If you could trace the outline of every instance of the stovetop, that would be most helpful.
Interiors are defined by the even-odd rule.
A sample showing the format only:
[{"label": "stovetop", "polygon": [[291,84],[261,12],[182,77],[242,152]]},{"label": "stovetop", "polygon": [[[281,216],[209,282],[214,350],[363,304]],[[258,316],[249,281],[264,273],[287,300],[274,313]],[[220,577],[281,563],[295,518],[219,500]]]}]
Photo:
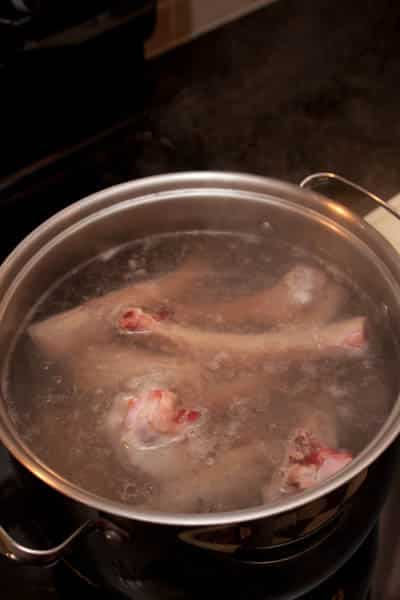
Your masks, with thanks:
[{"label": "stovetop", "polygon": [[[73,146],[63,146],[35,164],[30,164],[0,180],[0,206],[2,210],[2,231],[0,253],[2,258],[34,227],[59,209],[97,190],[133,178],[174,171],[208,169],[249,172],[283,179],[296,183],[310,172],[324,170],[336,171],[389,198],[400,189],[398,162],[400,142],[400,123],[398,116],[400,89],[393,84],[400,76],[400,46],[397,32],[400,21],[400,6],[388,0],[321,0],[317,3],[280,0],[239,21],[213,32],[146,65],[137,100],[130,114],[124,108],[124,121],[116,113],[112,127],[91,132],[91,137]],[[398,465],[394,485],[377,528],[351,561],[325,589],[315,591],[305,600],[365,600],[370,567],[374,563],[369,600],[397,600],[400,596],[400,578],[397,567],[400,559],[400,524],[398,516],[400,497],[400,469]],[[76,572],[72,559],[48,570],[15,565],[0,559],[1,597],[26,600],[70,598],[80,590],[93,599],[110,598],[110,593],[100,589],[85,573]],[[12,519],[22,540],[40,540],[45,548],[47,541],[41,530],[40,521],[51,517],[17,486],[5,449],[0,450],[0,512],[2,520]],[[348,198],[349,207],[365,215],[373,206],[357,198]]]}]

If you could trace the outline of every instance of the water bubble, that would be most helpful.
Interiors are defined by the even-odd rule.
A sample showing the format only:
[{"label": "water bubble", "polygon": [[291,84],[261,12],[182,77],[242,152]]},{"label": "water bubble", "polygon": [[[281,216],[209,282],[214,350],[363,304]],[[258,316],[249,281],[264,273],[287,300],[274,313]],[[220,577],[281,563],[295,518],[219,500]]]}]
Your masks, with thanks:
[{"label": "water bubble", "polygon": [[267,232],[269,233],[273,231],[273,228],[270,222],[266,220],[261,224],[261,228],[263,232]]},{"label": "water bubble", "polygon": [[134,271],[136,270],[138,266],[138,261],[133,258],[132,258],[128,260],[128,265],[131,270]]},{"label": "water bubble", "polygon": [[103,252],[98,256],[98,259],[103,262],[107,262],[115,256],[120,250],[119,246],[115,248],[110,248],[110,249]]}]

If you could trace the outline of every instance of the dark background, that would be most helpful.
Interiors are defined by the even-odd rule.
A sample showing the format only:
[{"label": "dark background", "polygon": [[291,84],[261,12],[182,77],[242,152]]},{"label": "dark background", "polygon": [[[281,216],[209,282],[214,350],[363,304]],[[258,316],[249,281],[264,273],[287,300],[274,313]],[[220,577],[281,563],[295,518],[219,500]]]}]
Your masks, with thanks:
[{"label": "dark background", "polygon": [[[37,221],[44,216],[39,205],[54,202],[66,204],[104,187],[129,179],[160,173],[192,169],[216,169],[246,171],[296,182],[314,170],[335,170],[388,197],[400,190],[399,152],[400,122],[398,117],[400,64],[399,55],[400,6],[397,2],[389,0],[280,0],[266,8],[201,38],[145,65],[144,73],[139,75],[130,54],[118,52],[108,58],[108,70],[118,69],[118,81],[113,80],[111,94],[106,72],[97,74],[103,89],[116,99],[108,132],[98,127],[85,147],[77,148],[54,167],[41,169],[36,176],[24,178],[21,186],[7,187],[7,175],[15,178],[18,169],[42,157],[40,143],[25,159],[26,147],[33,141],[15,122],[14,148],[3,146],[3,198],[6,202],[22,189],[24,204]],[[93,109],[106,111],[107,102],[99,95]],[[27,113],[34,119],[36,115],[28,109],[33,89],[26,87]],[[45,118],[40,125],[43,138],[50,125]],[[127,86],[134,99],[124,104]],[[79,101],[71,112],[79,119]],[[17,154],[19,160],[9,160],[10,153]]]}]

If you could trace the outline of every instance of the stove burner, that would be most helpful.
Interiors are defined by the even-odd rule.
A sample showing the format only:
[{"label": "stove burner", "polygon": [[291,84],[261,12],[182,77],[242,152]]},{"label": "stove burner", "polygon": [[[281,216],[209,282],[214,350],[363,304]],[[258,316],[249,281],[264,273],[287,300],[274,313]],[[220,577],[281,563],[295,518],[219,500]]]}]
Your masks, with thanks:
[{"label": "stove burner", "polygon": [[[166,583],[137,580],[125,580],[125,593],[116,593],[100,585],[82,573],[69,561],[63,561],[54,570],[54,578],[56,583],[57,593],[53,598],[68,599],[80,593],[88,600],[98,600],[118,598],[129,600],[179,600],[204,597],[205,590],[193,585],[192,595],[185,586],[172,586]],[[279,599],[292,600],[372,600],[370,593],[370,581],[377,550],[377,530],[374,530],[349,562],[332,577],[310,593],[303,595],[280,596]],[[251,583],[245,581],[239,589],[235,586],[235,590],[231,589],[229,583],[220,583],[213,581],[209,581],[205,584],[208,590],[212,589],[215,595],[221,593],[223,597],[229,597],[236,600],[244,600],[248,598],[259,598],[271,600],[276,597],[270,595],[269,583],[270,579],[266,574],[263,584],[263,589],[260,594],[254,595]]]}]

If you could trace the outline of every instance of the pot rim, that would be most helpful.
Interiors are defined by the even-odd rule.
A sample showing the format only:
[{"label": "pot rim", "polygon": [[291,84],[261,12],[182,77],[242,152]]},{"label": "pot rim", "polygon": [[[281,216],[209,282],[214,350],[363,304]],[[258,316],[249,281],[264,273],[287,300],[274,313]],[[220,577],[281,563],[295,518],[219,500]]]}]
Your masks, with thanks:
[{"label": "pot rim", "polygon": [[[0,316],[7,305],[7,291],[12,281],[26,262],[26,256],[32,258],[65,229],[65,222],[75,225],[87,217],[95,214],[105,207],[120,203],[125,200],[135,203],[150,195],[168,191],[191,190],[230,192],[237,190],[247,194],[252,191],[271,197],[271,187],[274,194],[286,199],[302,201],[307,205],[318,209],[321,215],[329,216],[334,222],[367,238],[378,251],[385,266],[390,265],[390,274],[394,276],[400,299],[400,259],[395,249],[374,229],[361,218],[339,204],[319,195],[292,184],[269,178],[239,173],[201,171],[159,175],[126,182],[106,188],[86,197],[58,212],[26,236],[4,261],[0,268]],[[238,510],[205,514],[139,510],[122,502],[107,499],[87,491],[64,478],[45,464],[23,443],[5,410],[5,403],[2,398],[0,414],[0,440],[16,459],[42,481],[62,494],[87,506],[115,516],[147,522],[180,526],[207,526],[248,522],[294,510],[319,499],[349,482],[371,465],[392,443],[400,432],[400,400],[398,396],[390,413],[375,437],[350,464],[322,484],[293,496],[281,498],[268,504]]]}]

